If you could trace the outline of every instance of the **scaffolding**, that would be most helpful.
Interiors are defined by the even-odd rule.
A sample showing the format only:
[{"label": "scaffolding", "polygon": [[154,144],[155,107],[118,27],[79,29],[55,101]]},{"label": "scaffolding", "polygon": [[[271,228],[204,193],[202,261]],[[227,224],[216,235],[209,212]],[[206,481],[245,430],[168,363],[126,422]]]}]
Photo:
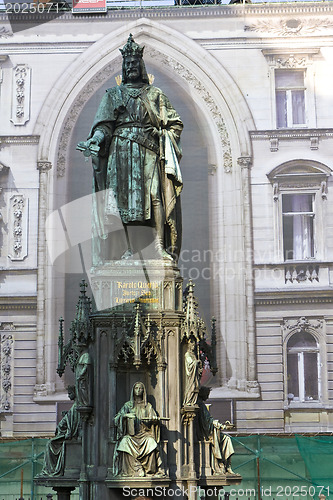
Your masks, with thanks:
[{"label": "scaffolding", "polygon": [[[242,481],[240,485],[231,487],[226,486],[219,491],[221,499],[225,498],[243,500],[264,500],[268,498],[276,500],[289,500],[316,499],[324,500],[333,496],[333,435],[326,435],[308,436],[300,435],[268,436],[259,434],[248,436],[232,436],[235,452],[232,462],[233,471],[242,475]],[[34,485],[33,478],[41,471],[47,439],[37,438],[15,441],[6,440],[0,443],[0,500],[18,500],[22,497],[26,500],[45,500],[49,498],[55,498],[55,494],[47,488]],[[203,492],[198,492],[198,498],[203,497]],[[78,498],[77,492],[72,498]],[[213,496],[206,492],[206,497]]]}]

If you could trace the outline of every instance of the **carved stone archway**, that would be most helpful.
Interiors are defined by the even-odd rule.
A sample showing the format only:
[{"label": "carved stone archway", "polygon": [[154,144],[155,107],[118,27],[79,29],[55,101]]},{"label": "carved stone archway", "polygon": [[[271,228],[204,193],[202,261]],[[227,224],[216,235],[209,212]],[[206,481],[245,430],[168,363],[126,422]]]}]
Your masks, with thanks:
[{"label": "carved stone archway", "polygon": [[[190,85],[192,97],[204,116],[208,148],[211,153],[209,160],[212,167],[211,189],[216,205],[215,210],[217,214],[222,213],[221,193],[232,186],[237,186],[243,193],[239,207],[239,225],[243,225],[244,234],[228,235],[228,240],[234,248],[242,247],[243,253],[237,272],[240,292],[232,310],[244,309],[248,314],[237,327],[239,340],[244,356],[245,365],[235,363],[233,377],[235,385],[246,391],[248,386],[252,388],[255,381],[254,314],[248,306],[249,298],[253,285],[243,271],[251,265],[252,246],[251,233],[249,168],[251,164],[251,146],[249,131],[256,128],[246,102],[236,83],[214,57],[191,39],[168,27],[145,18],[141,18],[116,30],[94,44],[65,71],[48,96],[40,113],[34,132],[40,139],[38,156],[39,164],[46,163],[54,169],[50,172],[41,170],[41,181],[39,224],[39,270],[38,291],[39,315],[37,337],[37,389],[40,394],[46,394],[55,388],[54,376],[45,367],[44,357],[54,360],[56,343],[55,334],[58,314],[51,297],[47,297],[49,307],[45,307],[46,290],[52,290],[53,266],[47,266],[45,242],[45,218],[52,210],[52,199],[46,209],[45,202],[49,193],[57,192],[56,182],[66,179],[67,156],[73,127],[87,101],[121,65],[120,47],[125,44],[128,34],[132,33],[137,43],[145,45],[145,56],[159,64],[162,70],[172,75],[179,85]],[[220,233],[213,236],[212,247],[216,251],[226,237],[223,224],[218,225]],[[218,305],[220,295],[225,296],[225,285],[216,282],[212,293]],[[46,344],[50,352],[44,353]],[[221,310],[221,317],[226,312]]]}]

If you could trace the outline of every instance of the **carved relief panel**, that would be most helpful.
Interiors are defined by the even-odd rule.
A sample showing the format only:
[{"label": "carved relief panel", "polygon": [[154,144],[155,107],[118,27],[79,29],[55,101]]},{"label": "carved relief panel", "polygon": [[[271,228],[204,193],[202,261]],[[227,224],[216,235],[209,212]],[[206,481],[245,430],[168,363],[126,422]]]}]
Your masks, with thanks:
[{"label": "carved relief panel", "polygon": [[13,360],[14,342],[13,333],[14,327],[12,323],[2,323],[0,326],[0,376],[0,412],[7,411],[12,411],[13,405],[13,394],[12,390],[13,386]]},{"label": "carved relief panel", "polygon": [[13,261],[22,261],[27,257],[28,253],[28,199],[23,195],[17,194],[10,197],[9,222],[9,258]]},{"label": "carved relief panel", "polygon": [[31,76],[31,68],[25,64],[18,64],[13,69],[12,98],[11,121],[15,126],[24,125],[30,118],[30,98]]}]

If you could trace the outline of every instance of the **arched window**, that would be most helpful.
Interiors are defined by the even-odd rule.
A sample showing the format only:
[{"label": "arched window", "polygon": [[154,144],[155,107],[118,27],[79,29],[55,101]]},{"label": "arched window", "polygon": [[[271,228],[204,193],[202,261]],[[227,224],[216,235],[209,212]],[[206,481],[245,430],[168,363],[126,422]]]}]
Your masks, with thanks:
[{"label": "arched window", "polygon": [[289,402],[308,402],[319,401],[320,397],[320,392],[319,347],[315,338],[308,332],[301,331],[294,334],[289,340],[287,344],[287,366],[288,398]]}]

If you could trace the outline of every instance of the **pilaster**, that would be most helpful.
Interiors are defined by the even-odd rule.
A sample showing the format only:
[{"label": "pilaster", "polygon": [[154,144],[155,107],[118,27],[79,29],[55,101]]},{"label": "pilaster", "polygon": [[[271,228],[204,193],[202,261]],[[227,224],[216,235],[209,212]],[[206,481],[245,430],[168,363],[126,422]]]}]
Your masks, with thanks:
[{"label": "pilaster", "polygon": [[36,380],[35,393],[40,396],[45,395],[45,396],[55,388],[46,380],[45,355],[45,337],[46,315],[45,305],[46,295],[46,243],[45,226],[47,211],[48,177],[48,173],[52,166],[51,162],[47,161],[37,161],[37,168],[39,171],[39,193],[38,216],[38,239],[37,262],[38,269],[37,272],[37,326],[36,367]]},{"label": "pilaster", "polygon": [[247,346],[248,351],[246,356],[247,362],[247,385],[246,389],[250,392],[256,392],[258,389],[258,385],[256,373],[256,348],[255,325],[254,296],[253,261],[253,237],[252,220],[251,187],[250,176],[252,161],[252,157],[244,155],[239,157],[236,161],[241,168],[242,188],[244,227],[244,241],[245,275],[246,306],[247,336]]}]

